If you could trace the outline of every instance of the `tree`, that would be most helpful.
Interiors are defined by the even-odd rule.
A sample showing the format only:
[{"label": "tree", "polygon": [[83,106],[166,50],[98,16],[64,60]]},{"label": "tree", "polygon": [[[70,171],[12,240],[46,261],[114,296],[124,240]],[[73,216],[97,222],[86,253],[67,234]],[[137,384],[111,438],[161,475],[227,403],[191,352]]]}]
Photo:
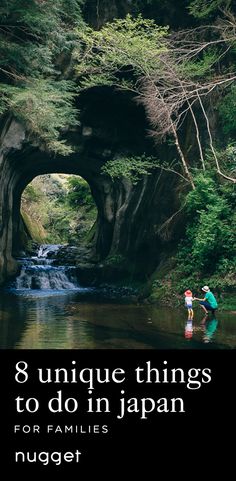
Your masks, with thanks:
[{"label": "tree", "polygon": [[[78,62],[77,71],[80,81],[81,88],[88,88],[99,84],[114,85],[120,88],[127,89],[138,95],[148,110],[147,95],[147,85],[155,90],[151,93],[155,96],[156,90],[154,79],[157,73],[163,72],[163,64],[162,59],[167,51],[167,28],[157,26],[154,21],[143,19],[140,15],[135,19],[129,15],[124,19],[119,19],[112,23],[106,25],[99,31],[93,31],[90,27],[78,35],[82,47],[73,54]],[[157,124],[161,126],[161,138],[171,131],[181,161],[184,174],[194,188],[193,180],[179,140],[177,131],[170,112],[163,97],[159,97],[158,109],[162,109]],[[155,124],[154,116],[150,115],[151,122]]]},{"label": "tree", "polygon": [[149,119],[153,129],[152,133],[156,140],[161,141],[169,135],[173,137],[182,168],[182,172],[185,179],[194,189],[194,182],[189,163],[180,140],[179,131],[190,114],[194,124],[202,169],[205,170],[204,152],[205,146],[201,143],[199,123],[204,121],[208,134],[208,144],[213,156],[218,174],[231,181],[236,182],[235,178],[222,171],[213,142],[213,138],[207,110],[207,101],[216,90],[220,91],[229,86],[236,80],[236,74],[224,66],[223,60],[235,45],[235,19],[229,12],[224,20],[215,26],[194,29],[178,33],[174,35],[168,35],[167,29],[158,27],[152,20],[145,20],[140,16],[134,19],[129,15],[125,18],[106,25],[98,32],[88,29],[78,34],[81,47],[75,51],[75,57],[78,62],[77,71],[81,89],[101,84],[111,85],[132,91],[144,105]]},{"label": "tree", "polygon": [[68,154],[72,150],[61,138],[61,131],[76,122],[77,113],[73,106],[73,100],[75,93],[75,85],[70,81],[63,79],[65,67],[70,63],[71,53],[75,43],[75,27],[82,27],[83,23],[81,13],[82,0],[2,0],[0,8],[1,27],[0,32],[0,114],[10,113],[23,122],[31,137],[41,143],[49,150],[63,154]]},{"label": "tree", "polygon": [[203,33],[201,28],[175,34],[170,38],[167,51],[159,57],[163,67],[151,80],[144,83],[145,94],[144,101],[150,119],[155,129],[153,135],[162,137],[170,132],[176,133],[183,124],[188,115],[192,117],[203,170],[205,170],[204,149],[200,136],[200,125],[203,119],[208,135],[208,144],[215,162],[217,173],[226,179],[235,183],[236,179],[227,173],[222,171],[213,141],[210,122],[207,111],[207,105],[210,99],[217,90],[219,95],[231,88],[236,79],[236,72],[230,72],[229,67],[225,68],[223,62],[229,51],[234,49],[236,40],[235,19],[230,13],[220,25],[203,28],[206,39],[202,39]]},{"label": "tree", "polygon": [[218,13],[227,10],[232,6],[233,0],[195,0],[190,3],[189,9],[192,14],[193,15],[197,18],[203,18],[208,17],[216,12]]}]

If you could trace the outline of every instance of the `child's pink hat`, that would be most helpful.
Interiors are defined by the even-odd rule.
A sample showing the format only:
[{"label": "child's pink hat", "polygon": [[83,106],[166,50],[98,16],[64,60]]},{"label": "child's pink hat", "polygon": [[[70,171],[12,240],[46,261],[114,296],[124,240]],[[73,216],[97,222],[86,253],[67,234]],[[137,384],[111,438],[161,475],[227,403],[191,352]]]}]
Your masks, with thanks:
[{"label": "child's pink hat", "polygon": [[188,291],[185,291],[184,295],[185,293],[185,296],[192,296],[192,294],[191,290],[186,290]]}]

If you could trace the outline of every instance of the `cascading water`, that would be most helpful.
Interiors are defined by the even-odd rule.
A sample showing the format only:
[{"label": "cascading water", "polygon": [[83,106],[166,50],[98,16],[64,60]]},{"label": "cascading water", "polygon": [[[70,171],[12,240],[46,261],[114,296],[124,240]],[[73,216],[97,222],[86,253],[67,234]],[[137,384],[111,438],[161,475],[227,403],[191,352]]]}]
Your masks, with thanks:
[{"label": "cascading water", "polygon": [[44,244],[40,246],[38,251],[38,255],[37,257],[41,259],[42,258],[47,258],[56,254],[61,247],[63,247],[62,245],[58,244]]},{"label": "cascading water", "polygon": [[75,268],[72,266],[55,266],[53,257],[61,247],[60,245],[41,245],[38,251],[38,255],[28,258],[21,259],[21,270],[16,280],[16,289],[59,290],[78,289],[78,284],[75,273]]}]

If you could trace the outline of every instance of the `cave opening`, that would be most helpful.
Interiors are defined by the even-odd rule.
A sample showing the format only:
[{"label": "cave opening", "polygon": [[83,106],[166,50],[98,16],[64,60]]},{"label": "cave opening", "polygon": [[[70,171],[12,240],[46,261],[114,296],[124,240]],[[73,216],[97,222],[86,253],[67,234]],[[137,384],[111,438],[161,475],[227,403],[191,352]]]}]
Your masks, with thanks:
[{"label": "cave opening", "polygon": [[[10,119],[6,125],[4,133],[4,152],[0,209],[2,220],[2,230],[0,234],[0,283],[15,275],[17,267],[16,258],[24,248],[22,240],[25,236],[22,219],[20,212],[23,206],[25,193],[21,202],[23,192],[30,194],[30,186],[32,181],[40,176],[62,175],[79,176],[88,184],[96,206],[96,219],[89,241],[91,245],[91,259],[98,264],[109,262],[122,267],[128,275],[145,277],[152,272],[159,261],[162,244],[157,234],[157,226],[172,214],[173,209],[178,211],[178,200],[175,194],[175,179],[168,177],[168,182],[164,182],[167,175],[157,170],[150,175],[143,176],[136,185],[124,177],[113,180],[110,175],[104,175],[103,167],[106,162],[154,154],[154,145],[152,140],[147,134],[147,123],[143,107],[136,102],[132,95],[109,88],[91,88],[79,97],[80,124],[73,130],[65,132],[65,140],[74,148],[68,157],[50,152],[42,145],[30,138],[24,126],[14,119]],[[159,151],[158,157],[167,157],[168,152]],[[27,212],[23,212],[24,224],[27,224]],[[50,243],[56,241],[55,237],[49,236]],[[67,237],[63,242],[73,242]]]},{"label": "cave opening", "polygon": [[76,175],[52,173],[37,176],[26,186],[22,193],[21,198],[19,232],[17,244],[13,250],[19,255],[19,249],[23,251],[33,244],[54,244],[67,245],[92,249],[92,245],[96,228],[96,223],[98,212],[89,184],[81,176]]}]

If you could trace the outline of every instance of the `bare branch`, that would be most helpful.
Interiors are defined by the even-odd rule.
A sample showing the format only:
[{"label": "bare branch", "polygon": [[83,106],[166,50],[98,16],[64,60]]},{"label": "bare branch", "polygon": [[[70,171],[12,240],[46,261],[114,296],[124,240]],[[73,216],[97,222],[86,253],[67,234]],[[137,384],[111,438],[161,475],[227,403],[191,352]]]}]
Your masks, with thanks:
[{"label": "bare branch", "polygon": [[176,221],[176,218],[184,209],[186,205],[186,202],[185,202],[178,211],[177,211],[173,214],[158,228],[157,232],[161,238],[162,237],[164,240],[168,240],[170,237],[170,231],[169,233],[170,226],[173,222],[174,218]]},{"label": "bare branch", "polygon": [[231,177],[227,175],[222,172],[220,166],[216,153],[213,143],[209,120],[205,110],[204,106],[200,97],[199,95],[199,102],[202,109],[202,111],[206,121],[208,134],[209,137],[210,147],[214,157],[217,168],[217,172],[223,177],[228,180],[229,180],[234,183],[236,183],[236,179]]}]

